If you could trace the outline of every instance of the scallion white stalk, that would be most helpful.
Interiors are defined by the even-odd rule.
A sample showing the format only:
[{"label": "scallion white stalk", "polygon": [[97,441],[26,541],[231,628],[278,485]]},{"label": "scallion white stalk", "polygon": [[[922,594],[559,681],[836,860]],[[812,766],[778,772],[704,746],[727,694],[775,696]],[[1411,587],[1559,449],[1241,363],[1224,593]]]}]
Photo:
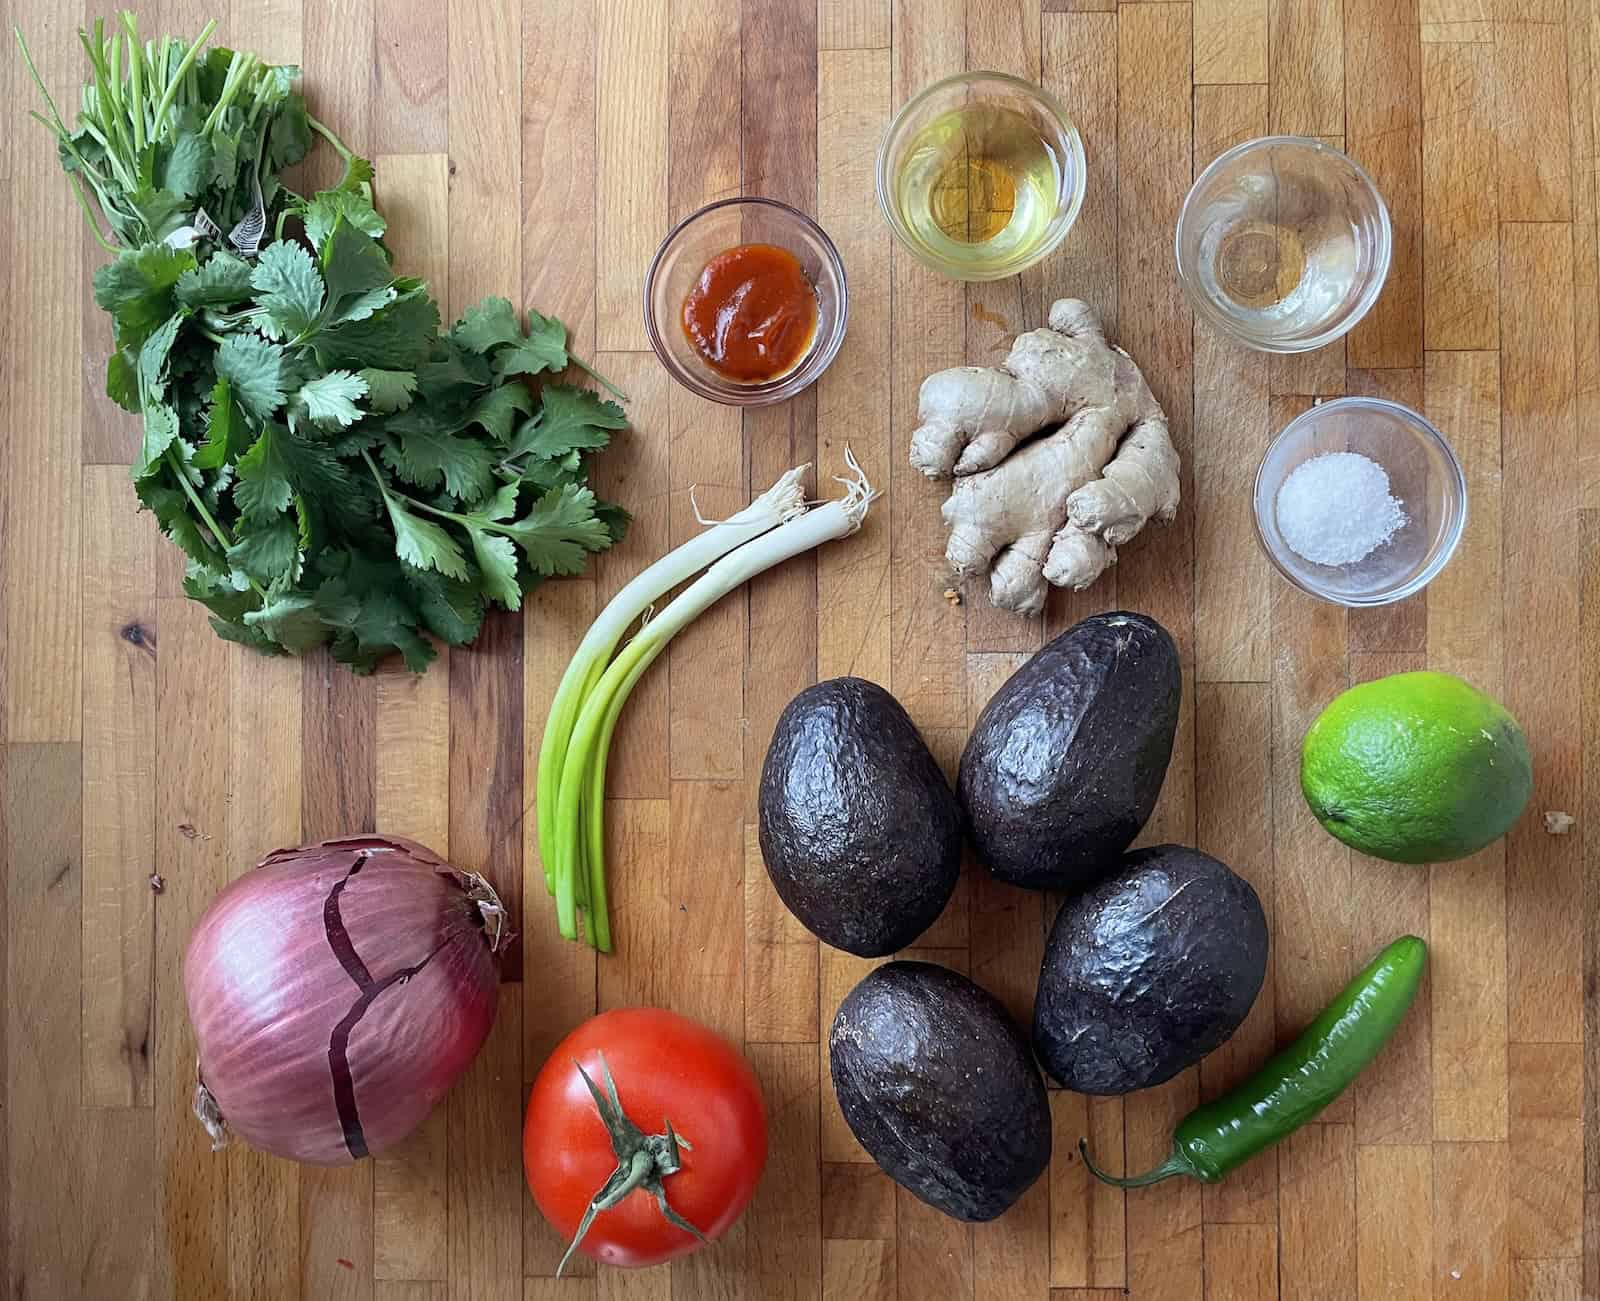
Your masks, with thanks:
[{"label": "scallion white stalk", "polygon": [[538,840],[548,888],[555,893],[558,865],[556,859],[556,807],[572,729],[584,701],[599,680],[623,636],[656,600],[728,553],[806,510],[801,482],[808,465],[790,469],[761,496],[726,520],[717,522],[649,566],[621,589],[588,629],[565,672],[553,700],[541,744],[536,787]]},{"label": "scallion white stalk", "polygon": [[574,939],[580,890],[586,898],[586,923],[591,942],[602,951],[609,951],[603,832],[603,798],[606,762],[613,729],[633,687],[678,632],[723,597],[767,569],[858,529],[876,495],[848,451],[845,459],[855,478],[838,480],[846,486],[846,495],[789,521],[726,554],[642,628],[636,637],[618,654],[587,693],[572,730],[559,782],[553,853],[558,922],[563,935]]}]

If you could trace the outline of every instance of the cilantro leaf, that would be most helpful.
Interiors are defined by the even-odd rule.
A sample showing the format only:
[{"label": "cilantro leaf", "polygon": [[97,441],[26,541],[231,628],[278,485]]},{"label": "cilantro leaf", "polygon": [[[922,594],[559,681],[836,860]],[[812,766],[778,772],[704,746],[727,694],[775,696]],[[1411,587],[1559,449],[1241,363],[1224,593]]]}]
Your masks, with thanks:
[{"label": "cilantro leaf", "polygon": [[369,366],[392,369],[413,370],[427,360],[437,338],[439,322],[437,306],[419,285],[415,290],[401,293],[397,299],[367,319],[344,322],[320,332],[316,340],[317,349],[330,365]]},{"label": "cilantro leaf", "polygon": [[195,130],[184,130],[177,134],[165,159],[161,175],[161,185],[165,189],[184,199],[189,199],[198,194],[210,178],[213,158],[212,147],[208,139]]},{"label": "cilantro leaf", "polygon": [[164,534],[179,547],[197,565],[211,571],[219,565],[220,557],[200,524],[190,513],[190,504],[186,494],[165,475],[151,474],[135,481],[136,492],[142,504],[154,514]]},{"label": "cilantro leaf", "polygon": [[595,513],[596,498],[591,490],[568,485],[545,493],[523,519],[512,524],[496,524],[495,528],[515,541],[523,550],[532,569],[542,576],[580,573],[585,561],[585,552],[603,550],[612,544],[605,524]]},{"label": "cilantro leaf", "polygon": [[535,312],[529,312],[529,337],[513,346],[498,351],[492,360],[496,374],[507,376],[565,370],[569,360],[565,345],[567,340],[565,327],[555,318],[546,318]]},{"label": "cilantro leaf", "polygon": [[143,434],[139,459],[131,472],[136,480],[148,475],[159,463],[164,453],[178,439],[179,423],[177,414],[171,407],[161,403],[147,403],[143,410]]},{"label": "cilantro leaf", "polygon": [[357,372],[368,386],[369,404],[373,410],[382,413],[391,413],[408,409],[417,388],[417,375],[413,372],[368,367]]},{"label": "cilantro leaf", "polygon": [[280,344],[270,343],[253,334],[232,334],[225,337],[217,352],[215,367],[218,376],[229,381],[235,396],[246,411],[260,421],[265,421],[281,406],[284,398],[283,349]]},{"label": "cilantro leaf", "polygon": [[512,458],[525,454],[544,459],[559,457],[575,449],[592,449],[606,446],[610,440],[610,431],[625,428],[628,422],[617,403],[601,400],[595,393],[566,385],[547,385],[542,392],[542,409],[539,415],[520,427],[507,455]]},{"label": "cilantro leaf", "polygon": [[506,382],[491,388],[475,401],[469,413],[469,421],[480,425],[499,441],[504,443],[510,440],[515,414],[530,415],[533,409],[535,399],[522,383]]},{"label": "cilantro leaf", "polygon": [[[345,320],[357,321],[368,319],[382,304],[366,296],[372,291],[385,288],[393,281],[394,275],[381,245],[341,215],[337,218],[320,252],[320,266],[327,289],[326,322],[332,324]],[[346,314],[346,307],[354,309],[352,314]]]},{"label": "cilantro leaf", "polygon": [[426,490],[435,490],[442,482],[448,492],[463,502],[475,501],[485,495],[493,485],[493,454],[479,441],[459,438],[417,421],[397,417],[389,422],[389,428],[399,439],[385,442],[381,451],[385,463],[406,481]]},{"label": "cilantro leaf", "polygon": [[521,589],[517,581],[517,561],[516,550],[509,538],[473,526],[469,531],[475,559],[479,567],[484,594],[491,600],[498,601],[510,610],[518,610],[521,604]]},{"label": "cilantro leaf", "polygon": [[349,474],[329,449],[305,439],[283,425],[269,423],[246,453],[239,458],[234,500],[246,520],[263,523],[287,510],[296,492],[311,499],[337,499],[350,490]]},{"label": "cilantro leaf", "polygon": [[149,335],[141,347],[137,375],[140,393],[143,398],[159,398],[165,395],[169,357],[182,320],[187,313],[181,311],[171,317]]},{"label": "cilantro leaf", "polygon": [[374,177],[374,166],[369,160],[352,154],[346,161],[346,169],[338,185],[338,190],[358,193],[370,198],[370,185]]},{"label": "cilantro leaf", "polygon": [[140,412],[139,379],[137,361],[130,358],[129,349],[117,348],[108,356],[106,387],[107,393],[119,406],[131,412]]},{"label": "cilantro leaf", "polygon": [[505,297],[488,297],[476,305],[467,309],[451,331],[451,338],[463,347],[480,354],[487,354],[499,346],[520,343],[524,336],[512,304]]},{"label": "cilantro leaf", "polygon": [[483,595],[471,584],[450,579],[432,571],[420,571],[413,568],[406,571],[405,578],[415,595],[417,610],[426,629],[450,645],[464,645],[476,637],[481,626],[486,606]]},{"label": "cilantro leaf", "polygon": [[301,572],[300,534],[296,522],[287,515],[279,515],[266,527],[243,531],[226,553],[229,563],[259,582],[269,584],[281,579],[297,582]]},{"label": "cilantro leaf", "polygon": [[187,223],[187,206],[182,196],[170,190],[149,185],[145,185],[132,193],[124,195],[125,200],[137,214],[150,240],[159,242]]},{"label": "cilantro leaf", "polygon": [[242,413],[233,398],[229,380],[219,378],[210,393],[211,404],[207,424],[207,441],[195,452],[194,465],[201,470],[218,470],[249,447]]},{"label": "cilantro leaf", "polygon": [[261,251],[251,275],[251,283],[256,292],[258,306],[256,316],[260,328],[272,339],[296,339],[310,330],[324,306],[324,283],[311,256],[300,244],[291,240],[280,240],[269,244]]},{"label": "cilantro leaf", "polygon": [[418,369],[419,385],[425,393],[436,399],[463,388],[481,388],[490,383],[492,377],[488,364],[476,354],[462,350],[453,340],[443,340],[434,357]]},{"label": "cilantro leaf", "polygon": [[340,217],[369,237],[380,238],[386,233],[386,221],[359,192],[343,189],[323,190],[306,204],[301,213],[307,239],[320,251]]},{"label": "cilantro leaf", "polygon": [[464,555],[455,541],[443,527],[409,512],[393,493],[384,493],[384,500],[395,531],[396,553],[400,559],[420,570],[435,570],[448,577],[467,580],[469,572]]},{"label": "cilantro leaf", "polygon": [[475,510],[474,514],[492,521],[502,521],[513,517],[518,510],[519,484],[506,482],[490,498]]},{"label": "cilantro leaf", "polygon": [[355,405],[355,400],[368,394],[368,385],[364,379],[345,370],[334,370],[303,385],[298,392],[298,397],[305,403],[309,420],[323,427],[348,427],[367,414]]},{"label": "cilantro leaf", "polygon": [[183,587],[185,595],[205,605],[213,614],[230,623],[241,623],[245,613],[260,606],[260,597],[246,585],[242,590],[233,583],[227,575],[221,575],[209,569],[195,567],[190,569],[184,580]]},{"label": "cilantro leaf", "polygon": [[249,297],[252,285],[252,271],[249,263],[227,252],[218,251],[197,267],[192,266],[183,272],[175,285],[178,302],[190,307],[209,306],[230,306]]},{"label": "cilantro leaf", "polygon": [[274,642],[291,651],[305,651],[327,640],[329,631],[318,610],[313,596],[296,593],[269,593],[262,608],[244,613],[243,620],[245,625],[264,634]]},{"label": "cilantro leaf", "polygon": [[[273,167],[279,171],[300,161],[309,151],[312,139],[306,106],[302,97],[295,93],[287,93],[273,118],[268,137],[268,156]],[[284,69],[292,73],[294,69]]]},{"label": "cilantro leaf", "polygon": [[153,243],[121,253],[117,259],[98,268],[94,276],[94,291],[97,304],[113,315],[117,346],[137,349],[150,332],[172,314],[174,287],[183,273],[197,265],[192,252],[174,250],[163,244]]}]

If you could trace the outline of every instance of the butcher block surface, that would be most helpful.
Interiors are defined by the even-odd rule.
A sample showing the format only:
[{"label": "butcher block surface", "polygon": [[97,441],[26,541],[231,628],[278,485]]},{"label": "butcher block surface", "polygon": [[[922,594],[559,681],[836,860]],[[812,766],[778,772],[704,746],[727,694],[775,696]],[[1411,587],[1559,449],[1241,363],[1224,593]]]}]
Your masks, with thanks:
[{"label": "butcher block surface", "polygon": [[[375,164],[398,266],[427,278],[451,313],[492,293],[564,319],[575,351],[629,393],[632,428],[597,464],[597,487],[636,516],[626,542],[414,678],[396,664],[359,679],[324,656],[268,660],[215,638],[128,480],[138,423],[102,396],[108,327],[87,286],[104,255],[80,223],[18,58],[2,53],[0,389],[0,866],[4,877],[4,1294],[19,1301],[303,1298],[307,1301],[945,1301],[1572,1300],[1600,1297],[1600,1069],[1593,989],[1599,944],[1600,788],[1600,308],[1595,189],[1599,0],[704,0],[164,0],[141,7],[142,31],[190,34],[215,15],[218,41],[302,66],[313,110]],[[1185,667],[1182,721],[1164,793],[1144,840],[1196,843],[1252,880],[1272,923],[1270,973],[1235,1039],[1166,1086],[1116,1099],[1051,1092],[1056,1154],[1048,1172],[1003,1219],[975,1227],[947,1220],[889,1182],[854,1143],[831,1096],[824,1040],[835,1006],[869,963],[817,945],[772,892],[754,836],[756,778],[779,710],[806,683],[850,673],[888,685],[950,768],[983,702],[1043,641],[1092,611],[1148,611],[1175,633]],[[521,930],[486,1050],[403,1149],[341,1170],[299,1168],[236,1146],[215,1156],[188,1111],[195,1063],[179,975],[187,932],[215,891],[278,845],[371,827],[415,837],[496,881]],[[1170,528],[1150,527],[1088,593],[1053,593],[1042,622],[994,612],[981,584],[949,600],[938,487],[906,463],[920,379],[949,364],[991,362],[1066,293],[1091,301],[1152,382],[1183,455],[1183,506]],[[596,1010],[640,1002],[675,1007],[744,1046],[771,1109],[771,1161],[755,1203],[717,1248],[644,1273],[555,1268],[562,1250],[523,1185],[519,1132],[526,1089],[562,1033]],[[558,938],[534,843],[533,772],[548,700],[582,630],[630,575],[699,526],[738,507],[790,466],[810,462],[824,493],[850,449],[883,495],[861,533],[765,575],[694,623],[640,686],[616,734],[608,816],[616,954],[602,957]],[[1174,274],[1171,231],[1193,174],[1231,144],[1270,132],[1315,136],[1347,150],[1372,174],[1394,216],[1394,262],[1377,308],[1344,341],[1300,358],[1252,353],[1194,322]],[[1318,397],[1379,394],[1426,412],[1465,463],[1471,516],[1457,557],[1425,593],[1389,609],[1348,612],[1296,593],[1268,567],[1251,529],[1250,482],[1269,436]],[[1533,746],[1536,793],[1512,834],[1467,861],[1421,868],[1365,860],[1320,831],[1297,790],[1298,741],[1319,708],[1349,683],[1423,666],[1458,673],[1507,703]],[[889,114],[921,86],[964,67],[1006,70],[1047,86],[1077,121],[1089,155],[1088,199],[1064,246],[1021,280],[965,287],[929,274],[894,244],[874,202],[873,155]],[[645,265],[670,225],[711,198],[770,195],[812,212],[840,246],[851,286],[850,335],[821,385],[787,404],[742,415],[676,389],[649,350],[640,309]],[[1125,1195],[1089,1182],[1075,1145],[1129,1171],[1164,1158],[1175,1121],[1291,1038],[1377,948],[1404,931],[1429,939],[1432,972],[1394,1044],[1319,1120],[1213,1188],[1182,1180]],[[996,884],[971,864],[951,905],[914,952],[964,971],[1026,1017],[1055,900]],[[58,103],[77,101],[80,6],[9,0]],[[1546,832],[1545,810],[1577,818],[1568,835]],[[306,182],[337,174],[324,148]]]}]

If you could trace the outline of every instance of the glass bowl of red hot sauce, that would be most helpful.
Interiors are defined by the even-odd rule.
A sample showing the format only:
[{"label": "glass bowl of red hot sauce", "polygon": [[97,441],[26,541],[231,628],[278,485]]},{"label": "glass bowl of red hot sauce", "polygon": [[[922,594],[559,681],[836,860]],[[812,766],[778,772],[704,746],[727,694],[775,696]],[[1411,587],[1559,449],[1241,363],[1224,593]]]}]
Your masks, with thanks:
[{"label": "glass bowl of red hot sauce", "polygon": [[833,242],[811,218],[786,204],[763,198],[735,198],[712,203],[681,221],[663,241],[650,266],[645,283],[645,325],[653,349],[673,378],[698,395],[725,404],[756,407],[786,400],[812,384],[835,358],[844,337],[848,313],[848,295],[844,268]]}]

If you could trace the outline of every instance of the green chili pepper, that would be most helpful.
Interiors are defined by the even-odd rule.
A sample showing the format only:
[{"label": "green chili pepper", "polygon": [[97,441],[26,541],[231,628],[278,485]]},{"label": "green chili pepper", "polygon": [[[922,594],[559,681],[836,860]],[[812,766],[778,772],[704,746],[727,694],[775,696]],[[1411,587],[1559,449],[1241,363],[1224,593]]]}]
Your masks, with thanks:
[{"label": "green chili pepper", "polygon": [[1412,1002],[1426,965],[1427,945],[1417,936],[1403,936],[1386,947],[1289,1047],[1270,1060],[1261,1071],[1226,1094],[1188,1114],[1176,1128],[1173,1154],[1157,1168],[1127,1179],[1102,1172],[1089,1159],[1086,1142],[1080,1139],[1080,1150],[1090,1171],[1103,1182],[1126,1188],[1145,1186],[1176,1175],[1189,1175],[1209,1184],[1219,1181],[1226,1173],[1310,1120],[1332,1102],[1374,1058],[1398,1026]]}]

